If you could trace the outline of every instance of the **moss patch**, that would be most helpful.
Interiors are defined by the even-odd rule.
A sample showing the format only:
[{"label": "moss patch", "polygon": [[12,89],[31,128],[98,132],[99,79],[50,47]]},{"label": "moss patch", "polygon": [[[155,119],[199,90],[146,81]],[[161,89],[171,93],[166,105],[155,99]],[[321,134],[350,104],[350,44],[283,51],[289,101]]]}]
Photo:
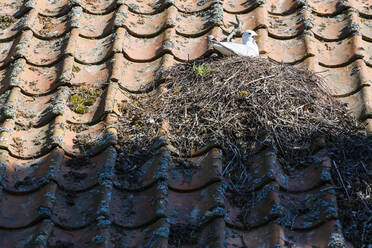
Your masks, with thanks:
[{"label": "moss patch", "polygon": [[102,89],[87,87],[89,86],[81,86],[73,91],[70,96],[68,101],[68,105],[70,109],[74,111],[75,113],[82,114],[86,113],[91,106],[95,103],[97,99],[102,93]]},{"label": "moss patch", "polygon": [[2,30],[6,29],[14,22],[14,18],[11,16],[7,16],[7,15],[5,16],[0,16],[0,29]]}]

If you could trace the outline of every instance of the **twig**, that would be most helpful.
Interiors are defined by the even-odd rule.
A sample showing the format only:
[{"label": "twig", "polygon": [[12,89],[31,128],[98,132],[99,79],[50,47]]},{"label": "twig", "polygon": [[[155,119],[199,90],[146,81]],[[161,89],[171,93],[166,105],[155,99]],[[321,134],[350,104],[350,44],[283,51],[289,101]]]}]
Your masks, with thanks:
[{"label": "twig", "polygon": [[222,176],[224,176],[226,172],[229,168],[230,166],[233,162],[236,156],[236,154],[234,154],[233,157],[229,162],[225,168],[222,173]]},{"label": "twig", "polygon": [[368,206],[368,205],[363,197],[362,197],[360,192],[357,193],[357,194],[360,199],[363,203],[367,210],[368,209],[370,213],[371,211],[371,210]]},{"label": "twig", "polygon": [[346,188],[341,175],[337,165],[333,159],[333,164],[336,170],[340,180],[341,184],[342,184],[348,198],[348,200],[350,200],[350,196]]},{"label": "twig", "polygon": [[235,34],[243,32],[242,31],[242,24],[241,17],[237,15],[235,16],[236,18],[237,24],[238,24],[234,29],[229,35],[226,39],[229,43],[231,39]]},{"label": "twig", "polygon": [[267,76],[256,79],[249,82],[245,84],[244,80],[243,83],[242,83],[236,88],[238,89],[243,85],[248,85],[264,79],[272,78],[273,77],[278,75],[269,75],[271,76]]},{"label": "twig", "polygon": [[367,174],[368,176],[368,170],[367,170],[365,165],[363,161],[360,161],[361,164],[363,168]]},{"label": "twig", "polygon": [[372,216],[370,216],[368,220],[363,223],[363,228],[361,240],[363,242],[365,238],[366,224],[370,222],[372,220]]}]

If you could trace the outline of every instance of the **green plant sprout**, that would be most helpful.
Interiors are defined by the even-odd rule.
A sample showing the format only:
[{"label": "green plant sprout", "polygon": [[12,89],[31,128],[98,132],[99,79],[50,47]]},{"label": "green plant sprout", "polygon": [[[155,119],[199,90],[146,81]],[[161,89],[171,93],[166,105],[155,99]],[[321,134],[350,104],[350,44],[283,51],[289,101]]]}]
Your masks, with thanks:
[{"label": "green plant sprout", "polygon": [[204,77],[208,76],[209,75],[211,71],[211,67],[208,65],[198,65],[197,67],[194,61],[193,66],[193,71],[197,73],[199,76]]}]

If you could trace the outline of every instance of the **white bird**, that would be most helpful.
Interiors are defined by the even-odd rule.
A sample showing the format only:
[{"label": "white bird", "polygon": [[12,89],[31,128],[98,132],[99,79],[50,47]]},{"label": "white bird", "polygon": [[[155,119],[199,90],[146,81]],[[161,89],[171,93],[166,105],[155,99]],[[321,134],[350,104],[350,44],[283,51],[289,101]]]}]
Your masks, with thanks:
[{"label": "white bird", "polygon": [[253,36],[257,36],[257,33],[252,30],[246,30],[242,35],[242,44],[240,44],[229,42],[218,42],[213,35],[209,35],[208,38],[209,41],[212,45],[212,47],[224,55],[230,56],[233,55],[259,57],[259,52],[257,44],[253,37]]}]

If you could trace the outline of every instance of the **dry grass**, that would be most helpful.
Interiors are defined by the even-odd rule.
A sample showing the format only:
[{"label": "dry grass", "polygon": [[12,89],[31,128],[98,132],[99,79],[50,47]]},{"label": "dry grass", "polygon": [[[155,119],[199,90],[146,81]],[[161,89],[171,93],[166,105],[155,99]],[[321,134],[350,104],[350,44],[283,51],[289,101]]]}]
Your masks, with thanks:
[{"label": "dry grass", "polygon": [[[159,72],[155,82],[164,81],[162,85],[146,95],[132,96],[131,101],[122,102],[122,116],[118,124],[120,146],[122,147],[121,158],[134,154],[134,158],[140,158],[142,153],[147,151],[163,122],[168,122],[169,141],[178,149],[178,156],[189,156],[192,152],[209,145],[217,145],[224,149],[226,160],[225,175],[230,177],[235,188],[239,188],[245,180],[244,172],[252,154],[266,145],[275,146],[281,163],[288,173],[296,173],[297,169],[306,166],[309,162],[309,157],[318,149],[326,147],[335,163],[333,176],[338,187],[338,197],[341,219],[344,225],[345,236],[358,247],[372,241],[371,215],[372,211],[370,174],[372,161],[372,142],[365,136],[363,125],[350,115],[345,106],[327,94],[321,77],[305,69],[300,69],[262,59],[233,57],[216,60],[205,60],[195,63],[179,64],[167,71]],[[128,170],[139,163],[127,161],[126,165]],[[315,145],[314,140],[323,140]]]}]

